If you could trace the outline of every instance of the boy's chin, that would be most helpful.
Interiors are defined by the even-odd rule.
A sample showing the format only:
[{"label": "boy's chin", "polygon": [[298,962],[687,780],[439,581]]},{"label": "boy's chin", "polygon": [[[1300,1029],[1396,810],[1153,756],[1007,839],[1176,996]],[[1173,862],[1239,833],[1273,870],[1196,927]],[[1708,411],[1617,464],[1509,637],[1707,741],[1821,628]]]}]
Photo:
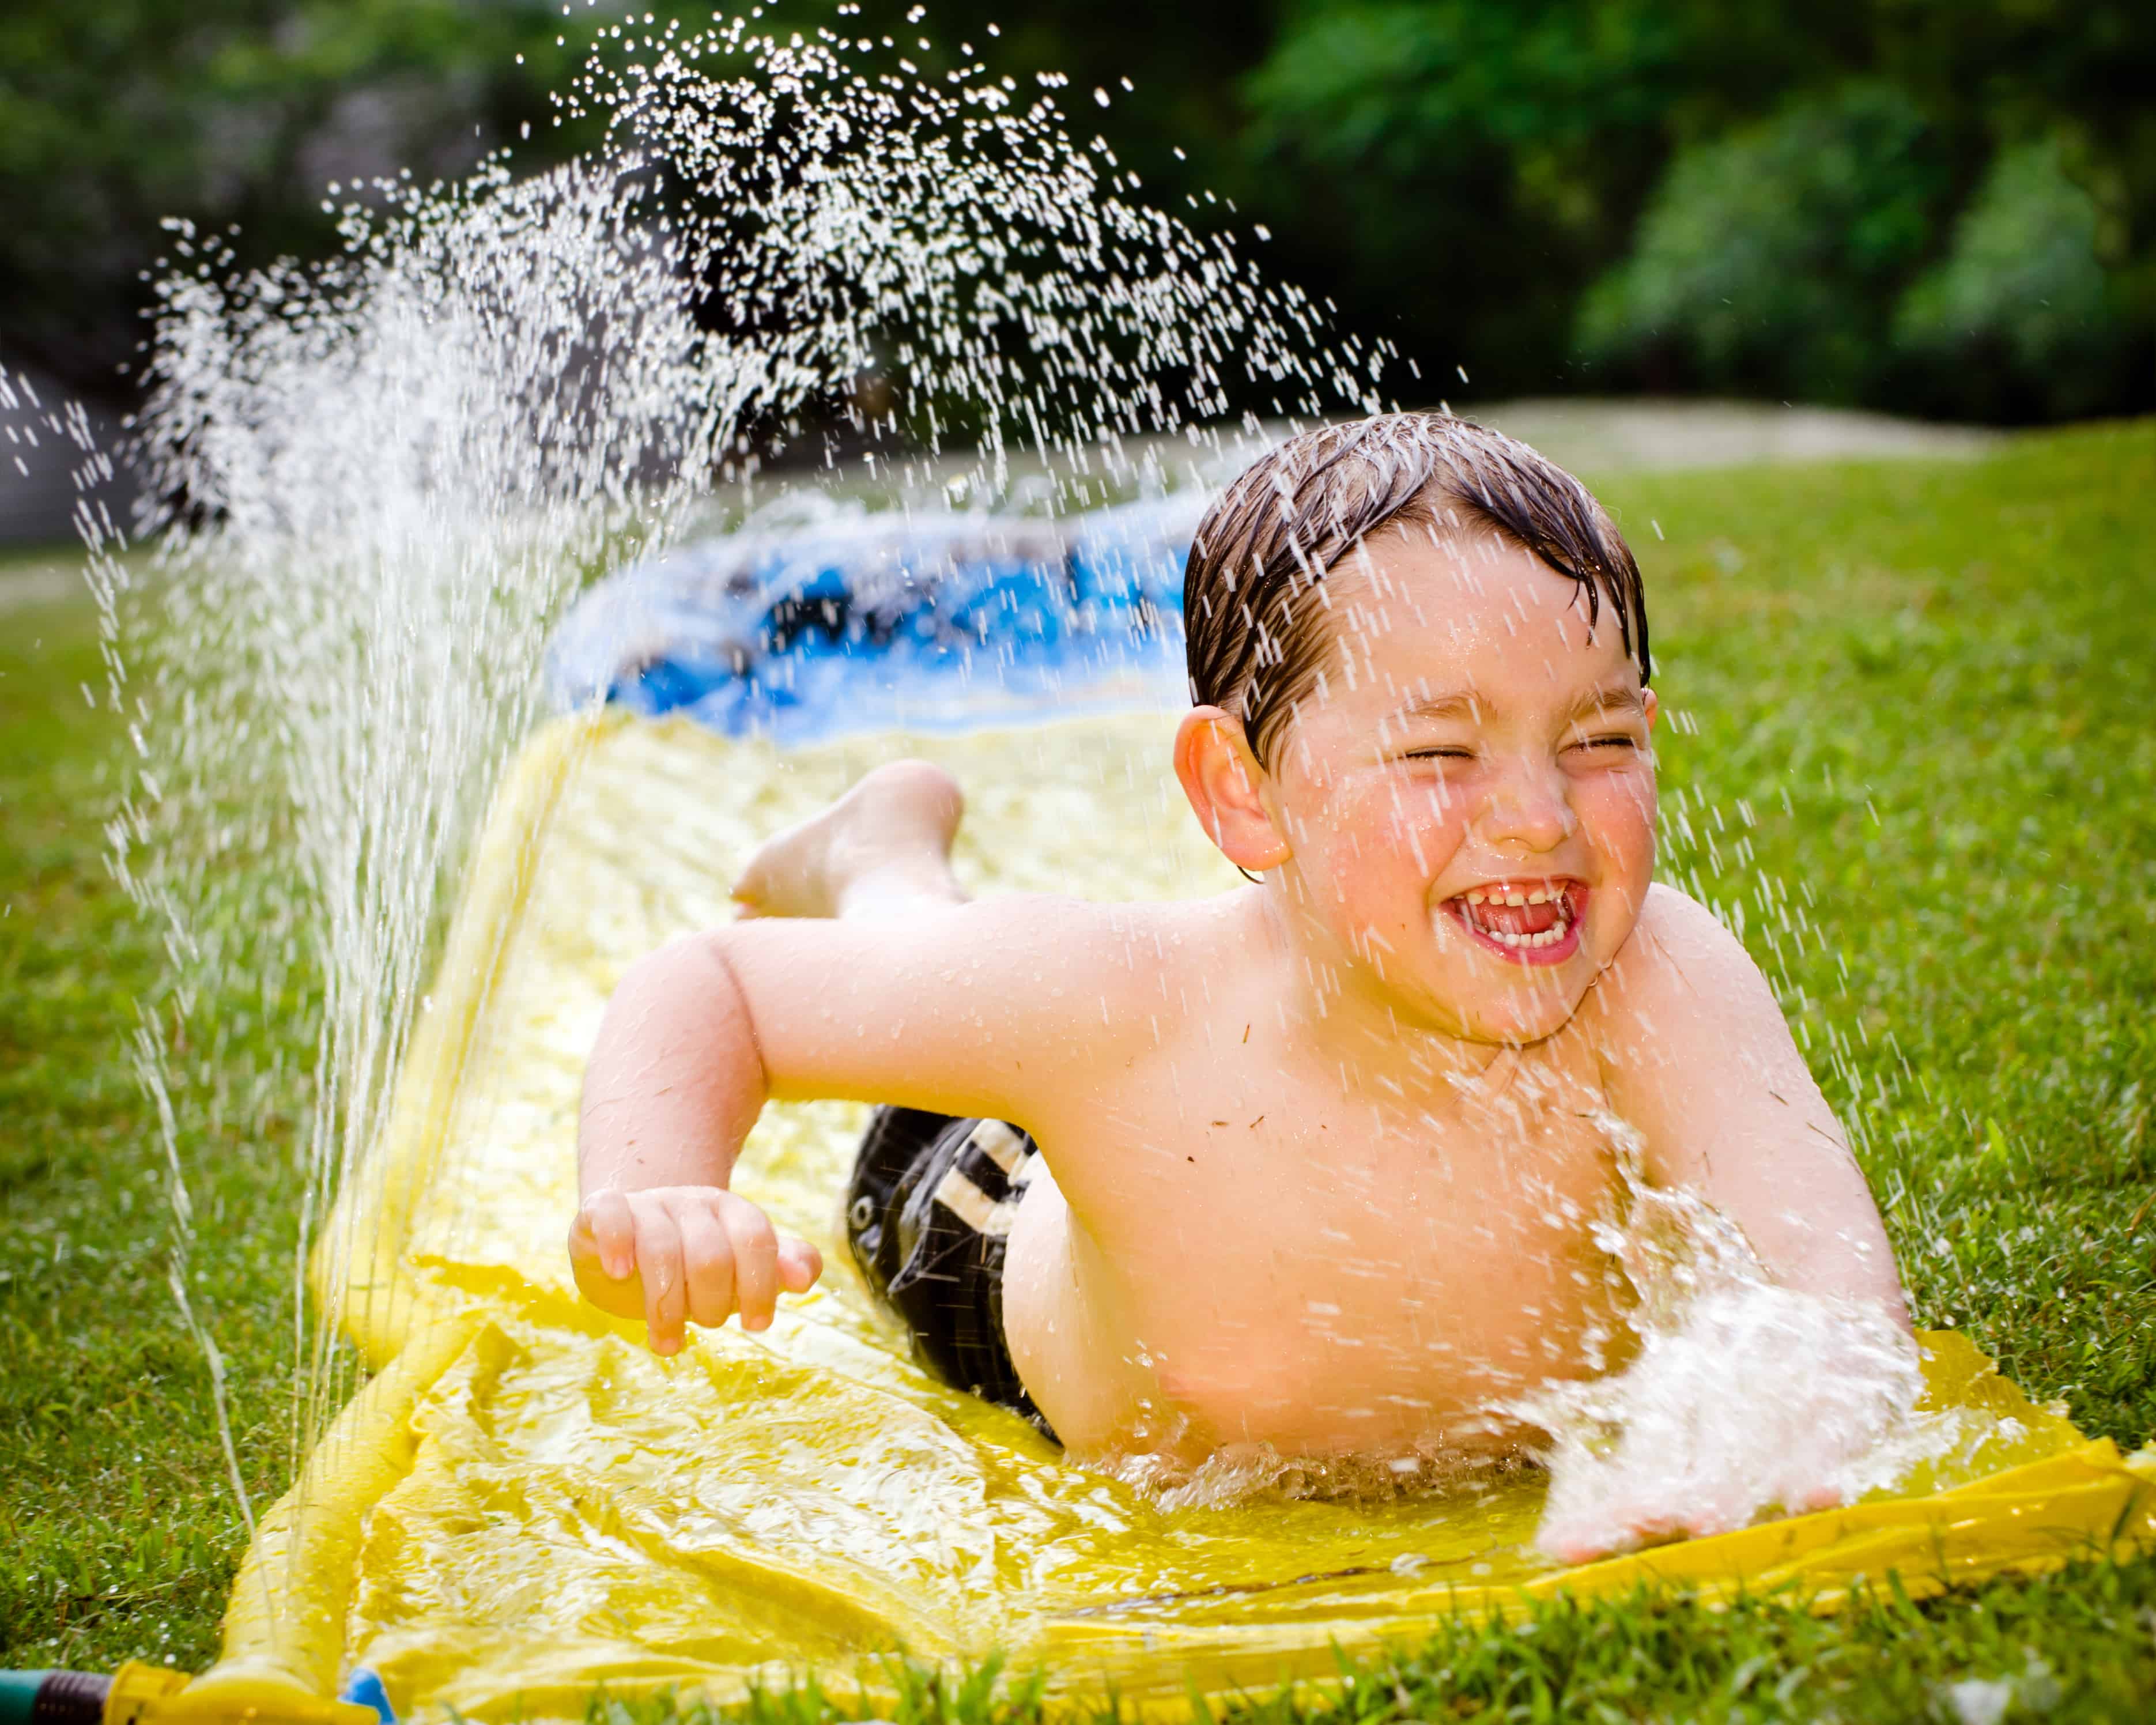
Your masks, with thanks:
[{"label": "boy's chin", "polygon": [[1537,1013],[1478,1014],[1468,1033],[1471,1040],[1505,1046],[1532,1045],[1545,1040],[1563,1029],[1573,1015],[1576,1002],[1561,1005],[1548,1005]]},{"label": "boy's chin", "polygon": [[1455,996],[1455,1011],[1461,1035],[1470,1041],[1504,1045],[1526,1045],[1542,1041],[1562,1030],[1573,1019],[1585,993],[1584,983],[1575,988],[1565,970],[1543,973],[1532,984],[1507,988],[1478,990],[1464,999]]}]

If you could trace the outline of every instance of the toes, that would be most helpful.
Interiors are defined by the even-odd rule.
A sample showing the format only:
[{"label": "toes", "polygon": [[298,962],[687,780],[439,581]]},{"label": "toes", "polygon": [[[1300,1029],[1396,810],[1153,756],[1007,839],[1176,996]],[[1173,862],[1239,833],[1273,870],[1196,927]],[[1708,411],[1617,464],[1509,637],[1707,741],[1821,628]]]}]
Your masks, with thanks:
[{"label": "toes", "polygon": [[767,871],[764,850],[761,850],[750,859],[731,889],[730,898],[742,907],[742,915],[758,915],[758,907],[767,897],[768,890]]}]

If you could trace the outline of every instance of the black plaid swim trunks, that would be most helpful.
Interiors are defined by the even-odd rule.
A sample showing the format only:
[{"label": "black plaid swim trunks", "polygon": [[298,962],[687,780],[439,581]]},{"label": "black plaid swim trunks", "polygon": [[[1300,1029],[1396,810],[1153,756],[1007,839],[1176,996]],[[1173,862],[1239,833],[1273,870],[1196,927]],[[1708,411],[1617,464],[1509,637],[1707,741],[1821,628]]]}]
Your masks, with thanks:
[{"label": "black plaid swim trunks", "polygon": [[1054,1434],[1025,1390],[1011,1358],[1003,1324],[1003,1286],[1008,1233],[1038,1148],[1028,1135],[999,1120],[957,1118],[918,1110],[881,1106],[870,1119],[846,1194],[846,1232],[854,1258],[871,1287],[906,1324],[917,1361],[939,1380],[1019,1413],[1052,1440]]}]

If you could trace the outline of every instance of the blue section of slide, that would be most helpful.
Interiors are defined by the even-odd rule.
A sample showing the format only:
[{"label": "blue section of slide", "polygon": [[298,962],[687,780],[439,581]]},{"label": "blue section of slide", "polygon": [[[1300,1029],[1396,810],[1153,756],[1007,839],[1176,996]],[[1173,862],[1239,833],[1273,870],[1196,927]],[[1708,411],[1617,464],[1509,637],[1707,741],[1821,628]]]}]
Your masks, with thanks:
[{"label": "blue section of slide", "polygon": [[1059,521],[974,515],[871,514],[829,506],[817,518],[697,542],[615,572],[584,595],[558,633],[548,657],[553,694],[565,706],[603,698],[650,716],[681,711],[718,732],[793,742],[894,724],[933,729],[1132,706],[1179,697],[1183,570],[1199,498],[1173,497]]}]

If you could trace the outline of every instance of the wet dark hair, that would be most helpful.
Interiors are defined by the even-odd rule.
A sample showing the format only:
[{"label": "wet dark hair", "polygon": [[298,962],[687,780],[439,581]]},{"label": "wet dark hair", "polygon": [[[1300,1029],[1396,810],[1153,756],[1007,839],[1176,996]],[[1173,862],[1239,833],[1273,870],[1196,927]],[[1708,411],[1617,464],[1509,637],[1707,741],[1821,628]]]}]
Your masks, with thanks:
[{"label": "wet dark hair", "polygon": [[1322,670],[1332,640],[1318,585],[1358,546],[1385,528],[1420,526],[1434,532],[1493,531],[1580,585],[1592,627],[1606,598],[1644,683],[1651,673],[1643,586],[1636,562],[1610,518],[1581,483],[1524,444],[1468,420],[1442,413],[1394,413],[1303,432],[1258,459],[1229,486],[1201,521],[1186,567],[1183,615],[1188,682],[1194,703],[1215,705],[1242,721],[1254,756],[1270,770],[1273,748]]}]

